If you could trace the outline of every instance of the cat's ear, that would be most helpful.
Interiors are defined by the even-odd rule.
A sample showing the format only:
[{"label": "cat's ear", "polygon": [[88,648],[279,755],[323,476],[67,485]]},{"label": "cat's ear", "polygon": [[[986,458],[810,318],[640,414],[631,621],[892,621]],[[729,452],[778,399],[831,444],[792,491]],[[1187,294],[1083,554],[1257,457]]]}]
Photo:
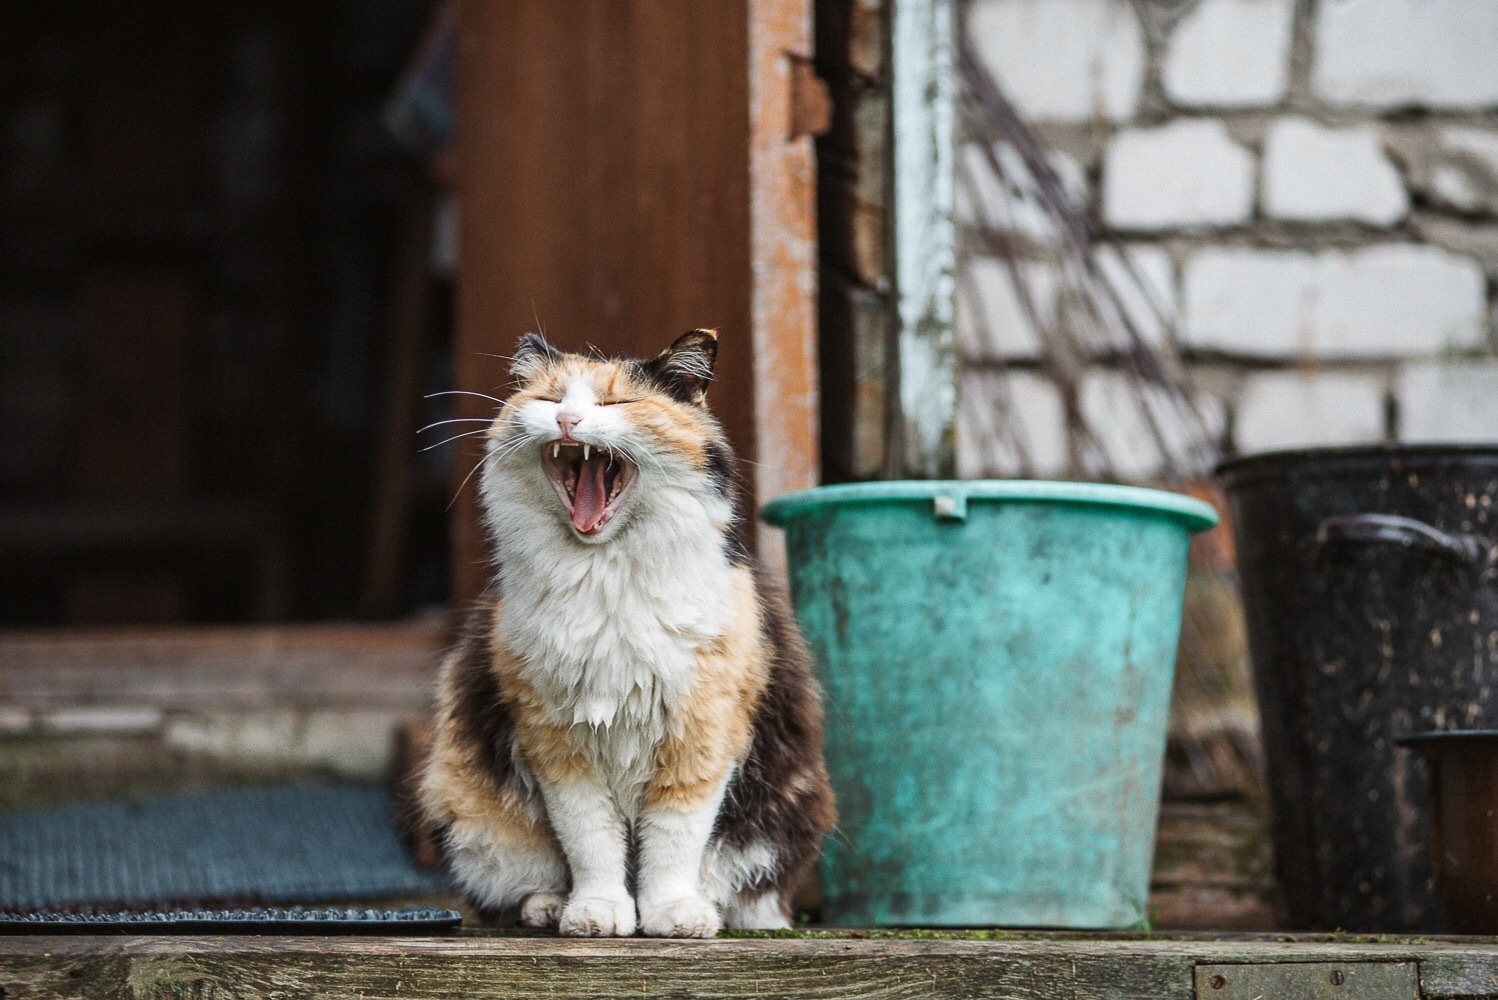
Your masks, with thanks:
[{"label": "cat's ear", "polygon": [[648,364],[654,376],[672,396],[683,402],[701,404],[713,378],[718,346],[716,330],[696,329],[681,335],[664,351]]},{"label": "cat's ear", "polygon": [[561,353],[537,333],[527,332],[520,338],[513,355],[510,370],[512,377],[520,382],[528,381],[540,372],[545,366],[559,358]]}]

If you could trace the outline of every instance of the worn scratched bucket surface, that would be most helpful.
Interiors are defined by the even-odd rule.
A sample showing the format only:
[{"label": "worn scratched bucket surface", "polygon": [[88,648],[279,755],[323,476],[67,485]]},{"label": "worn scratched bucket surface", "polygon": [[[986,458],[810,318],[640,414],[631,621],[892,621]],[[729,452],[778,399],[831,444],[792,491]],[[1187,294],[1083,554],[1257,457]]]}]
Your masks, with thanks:
[{"label": "worn scratched bucket surface", "polygon": [[1398,446],[1271,453],[1234,460],[1220,470],[1232,510],[1273,804],[1276,861],[1291,929],[1424,932],[1443,930],[1428,853],[1428,792],[1425,774],[1414,753],[1396,748],[1394,739],[1414,732],[1498,727],[1498,584],[1493,541],[1498,537],[1498,450],[1498,446]]},{"label": "worn scratched bucket surface", "polygon": [[1092,484],[977,481],[858,484],[820,488],[778,498],[764,509],[767,521],[785,527],[792,597],[827,691],[827,758],[839,804],[840,826],[825,844],[822,869],[825,916],[830,923],[1119,928],[1144,920],[1169,699],[1184,588],[1189,535],[1216,522],[1210,506],[1160,491]]}]

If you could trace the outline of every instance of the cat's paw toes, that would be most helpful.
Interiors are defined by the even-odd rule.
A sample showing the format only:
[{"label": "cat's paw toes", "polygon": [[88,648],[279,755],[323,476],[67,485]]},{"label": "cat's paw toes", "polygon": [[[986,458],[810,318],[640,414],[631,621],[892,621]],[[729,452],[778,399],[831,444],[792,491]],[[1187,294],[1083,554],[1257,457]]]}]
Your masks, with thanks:
[{"label": "cat's paw toes", "polygon": [[520,908],[519,921],[521,927],[552,930],[557,929],[566,900],[563,894],[548,892],[538,892],[526,897]]},{"label": "cat's paw toes", "polygon": [[645,935],[659,937],[684,937],[707,938],[715,936],[722,926],[722,920],[718,910],[710,901],[699,896],[692,896],[657,904],[641,906],[641,926]]},{"label": "cat's paw toes", "polygon": [[562,935],[592,937],[629,936],[634,933],[636,925],[635,901],[626,896],[621,898],[601,897],[573,897],[561,910],[559,921],[559,930]]}]

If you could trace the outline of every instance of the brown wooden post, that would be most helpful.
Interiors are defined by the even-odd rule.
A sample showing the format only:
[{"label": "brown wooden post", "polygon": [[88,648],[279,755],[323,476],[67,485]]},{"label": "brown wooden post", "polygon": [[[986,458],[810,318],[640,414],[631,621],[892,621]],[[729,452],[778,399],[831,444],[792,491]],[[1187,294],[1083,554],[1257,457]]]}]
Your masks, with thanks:
[{"label": "brown wooden post", "polygon": [[[792,105],[796,62],[810,55],[810,0],[464,0],[460,20],[459,92],[461,214],[456,387],[500,396],[506,381],[504,360],[521,333],[539,326],[560,347],[651,355],[688,328],[715,327],[720,333],[719,381],[710,398],[744,462],[746,493],[753,503],[815,482],[817,387],[815,337],[814,173],[810,135],[795,135],[818,117]],[[454,506],[455,598],[464,602],[480,592],[488,572],[472,482]],[[461,416],[492,415],[492,403],[459,396]],[[462,451],[456,474],[463,478],[481,455],[477,447]],[[780,551],[760,534],[761,549],[773,564]]]}]

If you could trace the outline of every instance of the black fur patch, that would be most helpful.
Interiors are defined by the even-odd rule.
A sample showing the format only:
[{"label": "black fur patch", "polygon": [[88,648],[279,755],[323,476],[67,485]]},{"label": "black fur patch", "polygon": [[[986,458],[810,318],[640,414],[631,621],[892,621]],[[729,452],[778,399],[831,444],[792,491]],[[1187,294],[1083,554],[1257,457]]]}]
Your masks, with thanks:
[{"label": "black fur patch", "polygon": [[718,347],[715,333],[707,330],[693,330],[681,335],[670,347],[654,358],[640,363],[639,371],[663,392],[680,402],[701,406],[708,387],[712,381]]},{"label": "black fur patch", "polygon": [[492,606],[482,608],[475,613],[461,648],[453,679],[455,693],[453,714],[460,740],[475,748],[475,761],[496,788],[507,787],[515,776],[513,719],[502,697],[498,680],[493,669],[493,651],[490,639],[493,611]]},{"label": "black fur patch", "polygon": [[[715,826],[715,835],[732,847],[743,849],[761,841],[775,847],[776,869],[746,890],[756,892],[770,889],[785,892],[818,855],[822,839],[835,823],[835,804],[823,761],[821,691],[811,671],[810,657],[785,606],[768,584],[760,579],[764,637],[771,653],[770,680],[755,713],[750,751],[729,788]],[[789,788],[797,776],[803,776],[799,793]]]},{"label": "black fur patch", "polygon": [[704,449],[707,456],[707,468],[708,474],[720,496],[732,497],[736,474],[736,465],[733,455],[726,444],[717,440],[708,440]]}]

